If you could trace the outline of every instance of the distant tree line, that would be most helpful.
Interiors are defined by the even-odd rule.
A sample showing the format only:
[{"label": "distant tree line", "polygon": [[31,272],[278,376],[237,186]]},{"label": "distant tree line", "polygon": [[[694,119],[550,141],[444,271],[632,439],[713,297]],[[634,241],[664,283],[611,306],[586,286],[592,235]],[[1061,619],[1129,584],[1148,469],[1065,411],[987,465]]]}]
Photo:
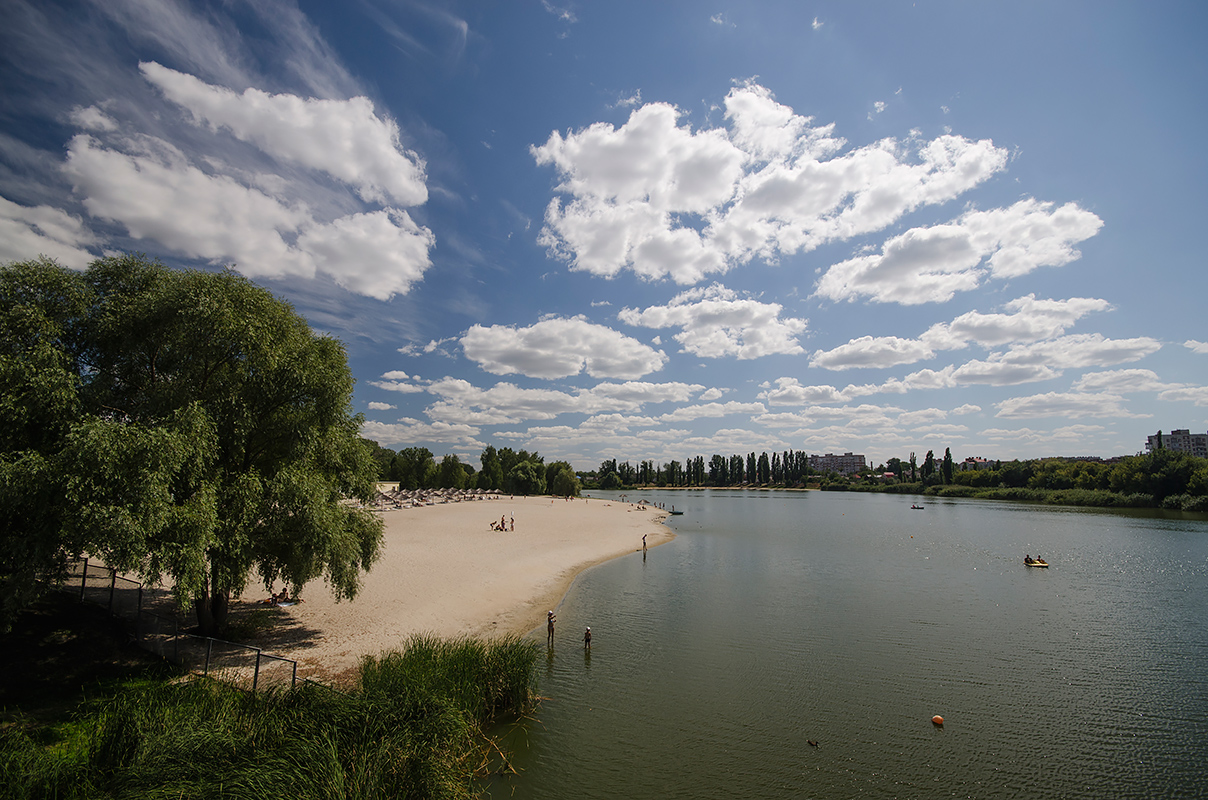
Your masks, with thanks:
[{"label": "distant tree line", "polygon": [[373,451],[380,481],[397,482],[400,489],[472,489],[495,490],[511,494],[532,495],[579,496],[581,484],[572,466],[566,460],[548,463],[536,452],[486,446],[480,454],[480,469],[476,469],[453,454],[445,454],[438,463],[431,451],[422,447],[407,447],[396,452],[372,440],[365,440]]},{"label": "distant tree line", "polygon": [[811,473],[808,462],[808,455],[803,451],[786,450],[782,452],[737,454],[726,456],[715,454],[706,461],[705,456],[696,456],[681,462],[675,459],[660,465],[651,460],[641,461],[636,465],[611,459],[603,461],[597,471],[583,475],[586,485],[603,490],[637,486],[682,487],[702,486],[727,487],[748,485],[792,487],[804,486]]},{"label": "distant tree line", "polygon": [[852,476],[811,470],[806,452],[789,450],[772,453],[701,456],[659,463],[649,460],[632,463],[611,458],[602,462],[597,470],[580,474],[586,488],[613,489],[639,487],[726,487],[749,486],[793,488],[809,486],[830,490],[857,490],[1041,501],[1074,505],[1152,507],[1208,512],[1208,460],[1159,447],[1152,453],[1110,462],[1055,458],[995,462],[992,468],[962,469],[947,446],[939,457],[929,449],[920,463],[914,451],[905,459],[894,457],[877,467],[870,466]]},{"label": "distant tree line", "polygon": [[995,462],[991,468],[961,469],[947,446],[940,457],[929,449],[920,462],[913,451],[906,459],[896,457],[852,475],[812,471],[806,451],[699,456],[659,463],[649,459],[634,463],[607,458],[595,471],[576,473],[569,463],[561,461],[546,465],[539,453],[488,446],[481,453],[479,470],[450,454],[437,461],[427,448],[406,448],[396,452],[368,440],[378,465],[380,480],[398,482],[401,488],[483,488],[518,494],[578,495],[582,488],[611,489],[642,487],[730,487],[749,486],[791,488],[815,487],[830,490],[856,490],[1050,501],[1079,505],[1157,507],[1208,511],[1208,460],[1158,447],[1153,453],[1110,462],[1052,458]]},{"label": "distant tree line", "polygon": [[913,452],[908,462],[893,457],[876,470],[869,470],[849,480],[824,481],[822,488],[836,490],[859,488],[895,492],[1002,499],[1034,500],[1075,505],[1153,507],[1208,512],[1208,459],[1159,447],[1149,454],[1128,457],[1112,462],[1059,458],[999,461],[990,468],[963,470],[954,468],[948,449],[938,462],[930,450],[921,465],[917,469]]}]

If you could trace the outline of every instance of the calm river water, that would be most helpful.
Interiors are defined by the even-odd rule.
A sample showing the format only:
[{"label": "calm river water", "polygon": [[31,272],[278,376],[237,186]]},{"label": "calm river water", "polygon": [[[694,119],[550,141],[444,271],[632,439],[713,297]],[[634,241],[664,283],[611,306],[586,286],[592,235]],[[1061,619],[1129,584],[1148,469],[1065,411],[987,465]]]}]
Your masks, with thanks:
[{"label": "calm river water", "polygon": [[[509,740],[520,776],[497,779],[486,788],[493,798],[849,798],[853,797],[1102,798],[1206,797],[1208,787],[1208,521],[1150,513],[1105,512],[987,501],[926,499],[924,511],[911,511],[911,496],[721,490],[629,493],[686,512],[669,520],[679,536],[673,543],[607,563],[581,576],[558,610],[558,639],[541,666],[538,719],[514,730]],[[1024,553],[1047,557],[1049,570],[1024,567]],[[591,654],[583,653],[581,635],[588,624],[594,635]]]}]

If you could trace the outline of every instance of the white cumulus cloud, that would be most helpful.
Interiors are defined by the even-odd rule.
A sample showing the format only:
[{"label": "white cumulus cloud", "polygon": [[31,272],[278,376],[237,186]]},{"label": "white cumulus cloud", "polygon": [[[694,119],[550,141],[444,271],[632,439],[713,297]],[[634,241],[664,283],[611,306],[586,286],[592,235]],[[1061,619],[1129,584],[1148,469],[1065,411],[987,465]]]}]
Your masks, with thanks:
[{"label": "white cumulus cloud", "polygon": [[425,387],[416,384],[404,383],[400,381],[368,381],[369,385],[388,391],[391,391],[403,394],[414,394],[426,391]]},{"label": "white cumulus cloud", "polygon": [[239,139],[253,144],[271,156],[324,172],[355,188],[365,200],[410,206],[423,204],[427,199],[423,161],[401,146],[398,127],[393,120],[380,117],[367,97],[356,97],[346,100],[305,98],[290,94],[271,94],[252,87],[241,93],[206,83],[193,76],[173,70],[151,61],[138,65],[144,76],[170,100],[188,110],[196,122],[208,124],[212,129],[225,129]]},{"label": "white cumulus cloud", "polygon": [[661,422],[681,422],[704,418],[719,418],[736,414],[753,415],[765,413],[766,409],[761,403],[745,403],[734,401],[725,403],[707,403],[681,407],[660,417]]},{"label": "white cumulus cloud", "polygon": [[1015,342],[1028,343],[1059,336],[1082,317],[1092,312],[1111,309],[1106,300],[1087,298],[1071,298],[1066,300],[1036,299],[1033,293],[1008,302],[1004,308],[1007,313],[984,314],[976,311],[967,312],[946,323],[936,324],[919,338],[935,349],[955,349],[964,347],[969,341],[989,348]]},{"label": "white cumulus cloud", "polygon": [[0,263],[25,260],[38,255],[47,256],[72,269],[82,270],[95,258],[86,247],[96,244],[97,239],[80,219],[52,206],[43,205],[34,207],[23,206],[0,197]]},{"label": "white cumulus cloud", "polygon": [[326,221],[315,219],[303,204],[290,202],[229,175],[212,174],[189,162],[178,149],[162,140],[142,136],[131,143],[131,153],[109,148],[89,135],[78,135],[69,142],[66,170],[91,215],[123,224],[133,238],[154,240],[184,255],[217,263],[230,261],[248,277],[312,277],[321,273],[351,291],[384,300],[397,293],[406,293],[430,265],[427,254],[434,241],[431,232],[416,225],[405,212],[394,210],[355,214]]},{"label": "white cumulus cloud", "polygon": [[453,421],[475,420],[475,424],[494,424],[527,420],[548,420],[565,413],[580,413],[590,415],[613,413],[636,413],[648,404],[668,402],[684,402],[705,387],[677,382],[657,383],[630,381],[622,383],[602,383],[590,389],[582,389],[571,392],[547,389],[527,389],[508,382],[502,382],[484,390],[462,379],[448,377],[428,384],[426,390],[441,399],[425,412],[432,418]]},{"label": "white cumulus cloud", "polygon": [[344,216],[327,223],[313,224],[303,229],[297,239],[297,248],[302,259],[310,261],[317,272],[328,275],[339,285],[353,292],[381,300],[388,300],[396,294],[407,294],[431,264],[428,254],[435,241],[434,235],[427,229],[416,224],[405,211],[390,209]]},{"label": "white cumulus cloud", "polygon": [[828,351],[817,350],[811,357],[810,366],[834,370],[843,370],[855,368],[883,368],[912,363],[933,357],[935,353],[920,341],[892,337],[879,337],[863,336]]},{"label": "white cumulus cloud", "polygon": [[994,404],[999,410],[997,416],[1003,418],[1037,418],[1058,416],[1070,418],[1144,417],[1149,415],[1131,413],[1124,405],[1124,397],[1109,393],[1064,393],[1050,392],[1031,396],[1011,398]]},{"label": "white cumulus cloud", "polygon": [[1124,394],[1151,391],[1160,391],[1177,387],[1161,381],[1156,373],[1151,370],[1141,369],[1125,369],[1090,373],[1083,376],[1073,384],[1072,388],[1079,392],[1109,392],[1115,394]]},{"label": "white cumulus cloud", "polygon": [[1197,387],[1181,387],[1168,389],[1162,392],[1158,395],[1159,399],[1166,401],[1179,402],[1191,402],[1197,406],[1208,406],[1208,386],[1201,386]]},{"label": "white cumulus cloud", "polygon": [[556,190],[565,196],[551,200],[540,239],[552,255],[570,263],[571,268],[610,278],[627,269],[647,279],[666,278],[688,285],[757,256],[773,261],[781,255],[812,250],[821,244],[883,229],[918,206],[946,202],[1003,169],[1007,153],[987,140],[976,142],[950,135],[920,144],[889,139],[836,155],[845,143],[833,135],[833,125],[818,126],[776,101],[768,89],[749,82],[730,91],[725,100],[727,126],[692,131],[674,106],[654,102],[636,108],[621,128],[602,122],[565,135],[553,131],[545,144],[530,149],[538,165],[553,165],[560,179]]},{"label": "white cumulus cloud", "polygon": [[770,386],[757,396],[771,405],[794,405],[798,406],[845,402],[849,400],[848,395],[829,385],[802,385],[797,378],[782,377],[775,380],[775,387]]},{"label": "white cumulus cloud", "polygon": [[503,375],[516,373],[532,377],[551,379],[573,376],[585,371],[595,378],[636,378],[661,369],[667,359],[663,353],[607,327],[589,322],[583,317],[546,319],[525,328],[474,325],[460,340],[467,357],[476,362],[486,371]]},{"label": "white cumulus cloud", "polygon": [[1138,360],[1155,352],[1162,347],[1158,340],[1148,337],[1139,337],[1127,339],[1110,339],[1098,334],[1074,334],[1047,341],[1030,344],[1015,345],[995,360],[1008,364],[1045,366],[1060,370],[1081,368],[1104,367]]},{"label": "white cumulus cloud", "polygon": [[618,319],[630,325],[659,329],[672,327],[681,329],[673,338],[681,344],[685,352],[702,357],[714,358],[733,356],[739,359],[752,359],[773,354],[796,354],[804,352],[796,338],[806,329],[807,320],[781,316],[782,305],[742,297],[736,292],[718,284],[708,287],[688,290],[676,296],[666,306],[654,306],[641,310],[625,308],[618,315]]},{"label": "white cumulus cloud", "polygon": [[373,421],[367,421],[362,425],[361,434],[364,438],[374,440],[385,446],[393,446],[410,445],[418,441],[439,443],[476,450],[486,447],[486,443],[478,441],[479,429],[470,425],[439,421],[426,423],[410,418],[406,418],[397,423],[384,423]]},{"label": "white cumulus cloud", "polygon": [[[396,123],[378,115],[367,99],[326,100],[248,89],[240,94],[150,62],[141,64],[142,75],[172,101],[188,110],[201,131],[174,123],[157,109],[153,113],[163,120],[161,136],[127,131],[127,121],[93,107],[75,110],[69,118],[88,131],[70,139],[64,171],[90,216],[121,225],[133,239],[151,241],[175,254],[216,264],[225,263],[252,278],[323,277],[352,292],[381,300],[408,293],[429,267],[435,237],[398,206],[418,205],[427,199],[422,161],[401,147]],[[394,204],[372,209],[361,201]]]},{"label": "white cumulus cloud", "polygon": [[1103,224],[1097,216],[1070,203],[1059,207],[1029,199],[1004,209],[968,212],[953,223],[909,230],[884,242],[880,253],[858,256],[831,266],[817,283],[816,295],[838,301],[866,297],[877,302],[893,302],[906,305],[949,301],[957,292],[975,289],[986,277],[1003,278],[1018,277],[1042,266],[1063,266],[1081,255],[1072,245],[1095,235]]}]

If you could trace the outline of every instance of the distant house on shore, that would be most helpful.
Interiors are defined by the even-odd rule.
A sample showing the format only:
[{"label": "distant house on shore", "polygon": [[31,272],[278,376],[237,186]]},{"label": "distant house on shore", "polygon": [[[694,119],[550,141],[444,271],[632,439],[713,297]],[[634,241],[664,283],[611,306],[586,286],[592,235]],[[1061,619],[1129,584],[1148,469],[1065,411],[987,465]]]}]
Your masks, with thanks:
[{"label": "distant house on shore", "polygon": [[959,466],[960,471],[985,470],[993,469],[996,463],[980,457],[968,457],[961,462]]}]

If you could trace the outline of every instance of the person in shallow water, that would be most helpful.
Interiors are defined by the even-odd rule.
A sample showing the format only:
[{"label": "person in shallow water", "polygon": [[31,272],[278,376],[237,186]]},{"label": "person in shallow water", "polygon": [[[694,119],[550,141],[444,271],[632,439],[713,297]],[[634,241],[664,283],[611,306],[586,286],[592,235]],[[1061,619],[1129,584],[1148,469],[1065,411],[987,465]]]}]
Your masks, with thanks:
[{"label": "person in shallow water", "polygon": [[553,642],[556,618],[553,611],[551,610],[547,612],[547,644],[551,646]]},{"label": "person in shallow water", "polygon": [[592,635],[590,627],[588,626],[585,631],[583,639],[584,643],[584,650],[590,650],[591,646]]}]

